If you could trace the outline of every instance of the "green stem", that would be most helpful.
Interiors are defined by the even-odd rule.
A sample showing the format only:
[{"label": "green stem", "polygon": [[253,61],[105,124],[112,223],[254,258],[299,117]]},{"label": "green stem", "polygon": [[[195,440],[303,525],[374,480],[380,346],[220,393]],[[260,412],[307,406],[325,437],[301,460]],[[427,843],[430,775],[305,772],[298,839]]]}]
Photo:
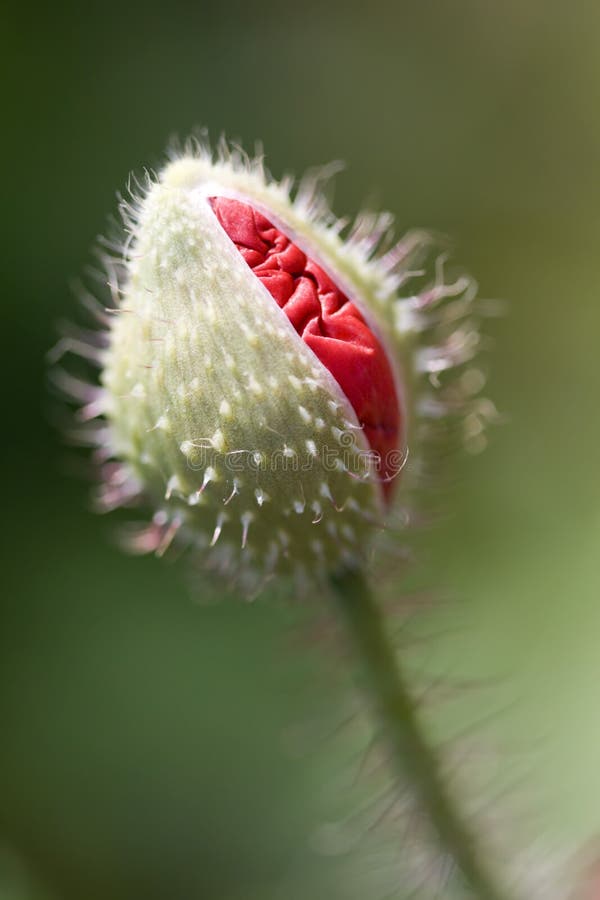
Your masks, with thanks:
[{"label": "green stem", "polygon": [[396,766],[409,781],[421,806],[426,812],[443,849],[450,855],[468,886],[479,900],[508,900],[482,861],[475,835],[455,805],[442,775],[439,761],[424,732],[393,644],[384,626],[382,614],[362,573],[358,571],[347,571],[332,578],[332,585],[339,605],[361,659]]}]

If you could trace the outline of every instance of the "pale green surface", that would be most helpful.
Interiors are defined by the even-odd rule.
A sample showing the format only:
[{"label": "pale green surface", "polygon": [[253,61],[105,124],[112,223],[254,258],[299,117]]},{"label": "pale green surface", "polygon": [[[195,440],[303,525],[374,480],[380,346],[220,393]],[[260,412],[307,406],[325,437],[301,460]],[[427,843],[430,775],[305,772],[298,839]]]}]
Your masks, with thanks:
[{"label": "pale green surface", "polygon": [[[370,522],[381,514],[378,487],[368,476],[367,444],[354,413],[335,381],[294,331],[219,224],[207,200],[205,163],[187,157],[167,168],[143,200],[123,287],[123,313],[114,320],[102,378],[107,393],[106,408],[115,452],[160,511],[207,565],[235,583],[243,595],[255,594],[270,576],[291,573],[302,588],[343,562],[361,554],[373,530]],[[261,195],[262,179],[239,172],[239,180]],[[209,194],[234,177],[232,168],[207,189]]]}]

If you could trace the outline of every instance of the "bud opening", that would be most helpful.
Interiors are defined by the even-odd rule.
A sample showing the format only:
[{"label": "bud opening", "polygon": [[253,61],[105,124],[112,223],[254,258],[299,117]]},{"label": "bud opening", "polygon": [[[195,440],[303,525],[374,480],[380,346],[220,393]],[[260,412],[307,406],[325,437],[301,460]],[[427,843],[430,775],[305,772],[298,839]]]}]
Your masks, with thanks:
[{"label": "bud opening", "polygon": [[237,248],[248,265],[286,315],[298,334],[336,380],[353,408],[371,450],[376,458],[374,469],[378,473],[386,500],[390,499],[398,471],[397,452],[401,446],[404,424],[391,363],[383,346],[357,307],[336,285],[326,272],[282,231],[249,204],[223,196],[209,198],[212,208],[221,226]]}]

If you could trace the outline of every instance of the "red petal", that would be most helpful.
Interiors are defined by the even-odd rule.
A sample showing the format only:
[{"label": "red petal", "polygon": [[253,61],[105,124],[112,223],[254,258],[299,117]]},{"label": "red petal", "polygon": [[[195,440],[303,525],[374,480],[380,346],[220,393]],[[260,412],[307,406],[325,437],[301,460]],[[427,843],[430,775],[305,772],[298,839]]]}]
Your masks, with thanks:
[{"label": "red petal", "polygon": [[392,368],[385,350],[357,308],[322,269],[263,215],[247,204],[229,198],[213,197],[210,201],[219,222],[253,271],[285,313],[297,332],[334,377],[351,404],[372,450],[379,459],[378,469],[385,498],[390,499],[394,478],[399,472],[399,452],[404,424]]}]

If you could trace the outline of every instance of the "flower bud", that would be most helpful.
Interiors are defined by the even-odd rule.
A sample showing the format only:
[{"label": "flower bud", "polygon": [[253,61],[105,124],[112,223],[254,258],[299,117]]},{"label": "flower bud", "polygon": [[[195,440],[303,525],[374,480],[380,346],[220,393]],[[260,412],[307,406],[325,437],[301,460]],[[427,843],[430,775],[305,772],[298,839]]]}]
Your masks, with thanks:
[{"label": "flower bud", "polygon": [[[418,404],[425,410],[427,397],[416,386],[422,374],[439,382],[441,372],[472,357],[478,332],[453,328],[438,345],[420,350],[416,334],[433,326],[426,320],[432,309],[456,295],[464,305],[466,281],[447,286],[441,281],[403,300],[397,295],[423,242],[419,235],[391,245],[387,216],[361,216],[345,240],[340,235],[344,226],[330,214],[318,190],[318,178],[302,182],[292,199],[289,182],[276,183],[266,175],[261,164],[223,146],[216,161],[203,147],[190,148],[169,163],[126,212],[127,238],[119,303],[111,312],[107,348],[101,353],[101,390],[90,413],[106,417],[100,442],[109,461],[103,496],[107,508],[140,498],[155,511],[150,527],[136,535],[137,549],[163,551],[174,538],[202,552],[207,564],[253,590],[274,573],[289,573],[302,580],[318,578],[344,566],[361,565],[375,534],[394,510]],[[465,391],[454,386],[454,400],[463,412]],[[436,400],[445,415],[449,407],[443,393]]]}]

